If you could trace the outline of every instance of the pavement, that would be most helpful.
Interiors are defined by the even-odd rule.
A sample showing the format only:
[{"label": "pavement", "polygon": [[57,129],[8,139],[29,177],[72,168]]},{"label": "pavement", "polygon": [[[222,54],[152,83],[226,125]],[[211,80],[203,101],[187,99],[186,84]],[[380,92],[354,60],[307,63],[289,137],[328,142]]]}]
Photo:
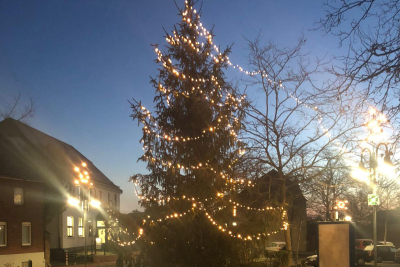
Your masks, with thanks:
[{"label": "pavement", "polygon": [[[380,267],[400,267],[400,264],[398,263],[391,262],[387,261],[387,262],[378,263],[377,266]],[[368,263],[367,262],[365,266],[374,266],[374,263],[372,262]]]},{"label": "pavement", "polygon": [[[116,263],[114,262],[99,262],[97,263],[87,263],[87,267],[115,267],[116,265]],[[70,264],[65,266],[56,266],[59,267],[85,267],[85,264]]]}]

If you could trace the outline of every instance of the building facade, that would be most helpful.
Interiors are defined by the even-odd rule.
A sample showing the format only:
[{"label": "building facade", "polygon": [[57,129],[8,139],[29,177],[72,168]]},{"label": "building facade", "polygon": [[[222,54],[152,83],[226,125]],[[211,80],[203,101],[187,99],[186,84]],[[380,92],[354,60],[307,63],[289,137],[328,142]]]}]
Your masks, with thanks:
[{"label": "building facade", "polygon": [[0,177],[0,264],[14,263],[14,266],[27,266],[29,260],[31,260],[34,266],[44,266],[44,251],[43,192],[43,184],[38,182],[33,182],[7,177]]},{"label": "building facade", "polygon": [[[49,250],[62,250],[81,249],[86,245],[94,245],[96,241],[101,245],[106,242],[106,227],[107,209],[113,209],[119,212],[121,189],[117,186],[107,177],[87,158],[72,146],[20,122],[13,119],[6,119],[0,123],[0,235],[0,260],[2,264],[5,259],[17,266],[21,266],[25,259],[25,255],[32,260],[33,266],[44,266],[50,264]],[[78,183],[76,168],[85,163],[88,182],[86,187]],[[95,207],[90,204],[92,200],[100,201],[101,205]],[[70,205],[69,199],[77,199],[76,205]],[[85,221],[83,209],[88,206],[87,216]],[[19,198],[23,198],[23,204],[14,204]],[[90,192],[90,197],[86,202],[84,196],[89,196]],[[30,239],[30,243],[21,241]]]}]

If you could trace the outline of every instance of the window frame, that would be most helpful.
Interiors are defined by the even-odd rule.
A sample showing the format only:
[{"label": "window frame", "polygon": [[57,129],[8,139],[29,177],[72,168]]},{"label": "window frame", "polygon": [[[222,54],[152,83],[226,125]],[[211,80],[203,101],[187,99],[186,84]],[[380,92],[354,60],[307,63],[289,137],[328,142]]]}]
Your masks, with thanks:
[{"label": "window frame", "polygon": [[[21,235],[21,240],[22,246],[28,246],[32,245],[32,229],[31,222],[22,222]],[[27,229],[29,229],[28,233],[29,239],[29,243],[24,243],[23,240],[23,228],[25,227],[30,227]]]},{"label": "window frame", "polygon": [[[14,205],[23,205],[24,203],[24,188],[20,187],[15,187],[14,190]],[[15,198],[17,195],[17,190],[21,190],[21,201],[20,203],[16,203],[16,198]]]},{"label": "window frame", "polygon": [[0,244],[0,247],[6,247],[7,245],[7,223],[5,222],[0,222],[0,226],[4,226],[4,244]]},{"label": "window frame", "polygon": [[78,237],[83,237],[85,236],[84,229],[84,221],[82,217],[78,217]]},{"label": "window frame", "polygon": [[[74,238],[74,217],[72,216],[66,216],[67,218],[66,222],[67,230],[67,238]],[[71,218],[71,225],[68,224],[69,221],[68,218]],[[69,235],[69,229],[71,229],[70,231],[72,235]]]}]

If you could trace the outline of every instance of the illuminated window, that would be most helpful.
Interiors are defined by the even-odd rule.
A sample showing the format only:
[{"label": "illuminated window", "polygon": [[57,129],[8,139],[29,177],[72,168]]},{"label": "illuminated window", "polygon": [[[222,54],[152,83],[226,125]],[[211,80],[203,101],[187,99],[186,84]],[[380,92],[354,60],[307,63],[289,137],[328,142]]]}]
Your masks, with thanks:
[{"label": "illuminated window", "polygon": [[29,222],[23,222],[22,225],[22,245],[24,246],[31,245],[31,223]]},{"label": "illuminated window", "polygon": [[83,237],[84,235],[83,219],[84,218],[80,217],[78,219],[78,235],[79,237]]},{"label": "illuminated window", "polygon": [[6,222],[0,222],[0,247],[8,245],[7,244],[7,226]]},{"label": "illuminated window", "polygon": [[14,188],[14,204],[17,205],[22,205],[24,201],[23,188]]},{"label": "illuminated window", "polygon": [[73,237],[74,235],[74,220],[72,216],[67,216],[67,237]]}]

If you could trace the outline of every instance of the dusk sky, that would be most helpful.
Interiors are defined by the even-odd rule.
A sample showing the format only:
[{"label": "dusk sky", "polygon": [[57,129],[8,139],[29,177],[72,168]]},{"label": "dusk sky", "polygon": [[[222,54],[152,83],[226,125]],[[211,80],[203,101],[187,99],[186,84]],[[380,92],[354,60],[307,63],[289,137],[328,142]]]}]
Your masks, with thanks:
[{"label": "dusk sky", "polygon": [[[121,212],[129,212],[138,207],[133,185],[127,181],[132,174],[146,172],[145,164],[137,162],[143,151],[139,141],[141,137],[141,128],[130,118],[131,110],[127,100],[134,98],[143,102],[145,106],[151,108],[155,90],[149,83],[149,76],[156,76],[159,66],[154,63],[156,56],[151,44],[165,45],[163,26],[169,32],[181,18],[173,0],[121,1],[98,0],[20,1],[0,0],[0,110],[20,92],[23,102],[30,96],[35,99],[37,110],[35,117],[29,122],[31,126],[73,146],[87,157],[108,177],[124,191],[121,197]],[[202,5],[202,23],[208,29],[214,28],[214,42],[223,48],[234,43],[230,58],[233,63],[246,67],[247,44],[244,38],[253,39],[261,33],[263,43],[271,40],[281,46],[292,46],[303,33],[307,40],[305,51],[319,57],[338,53],[338,40],[330,36],[324,36],[324,32],[308,30],[315,27],[314,21],[323,16],[322,1],[289,0],[249,0],[205,0],[197,4],[197,9]],[[240,78],[242,73],[230,70],[228,79]],[[184,0],[175,0],[179,6],[184,7]]]}]

